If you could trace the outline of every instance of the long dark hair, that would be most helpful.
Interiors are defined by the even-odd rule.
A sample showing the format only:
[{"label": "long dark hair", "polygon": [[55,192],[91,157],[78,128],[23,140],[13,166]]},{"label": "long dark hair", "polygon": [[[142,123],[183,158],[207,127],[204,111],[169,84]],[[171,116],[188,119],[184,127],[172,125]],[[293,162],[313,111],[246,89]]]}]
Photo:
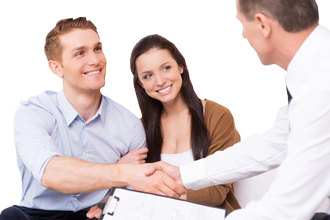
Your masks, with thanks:
[{"label": "long dark hair", "polygon": [[147,162],[155,162],[161,160],[161,150],[163,143],[163,138],[161,126],[161,116],[163,108],[162,103],[158,100],[151,98],[140,85],[136,65],[136,58],[154,48],[163,49],[169,51],[174,60],[177,62],[178,66],[183,67],[183,73],[181,74],[182,80],[181,94],[185,103],[188,107],[191,117],[191,146],[193,154],[195,160],[206,157],[208,150],[208,144],[209,144],[207,128],[204,122],[202,101],[201,101],[196,94],[191,83],[187,66],[184,58],[175,45],[163,37],[155,34],[156,35],[150,35],[145,37],[138,42],[133,49],[131,54],[130,63],[131,71],[134,77],[134,84],[135,90],[142,116],[142,120],[146,133],[147,144],[149,149],[147,160]]}]

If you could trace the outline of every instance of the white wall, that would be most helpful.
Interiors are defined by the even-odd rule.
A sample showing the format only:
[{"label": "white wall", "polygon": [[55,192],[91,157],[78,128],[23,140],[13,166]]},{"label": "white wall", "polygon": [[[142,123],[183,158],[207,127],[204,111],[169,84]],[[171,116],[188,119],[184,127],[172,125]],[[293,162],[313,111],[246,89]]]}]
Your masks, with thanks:
[{"label": "white wall", "polygon": [[16,156],[13,138],[12,123],[11,119],[0,119],[0,173],[1,177],[0,186],[0,207],[7,205],[11,205],[18,204],[20,200],[21,196],[21,184],[16,161]]},{"label": "white wall", "polygon": [[[137,41],[147,35],[157,33],[167,38],[175,44],[186,58],[194,87],[200,98],[207,98],[217,102],[229,108],[234,116],[237,128],[243,139],[256,132],[262,132],[268,129],[272,124],[278,109],[287,102],[285,86],[285,71],[275,66],[266,67],[261,65],[256,54],[250,47],[247,41],[241,37],[241,25],[236,19],[235,1],[224,1],[214,0],[204,1],[186,0],[148,1],[144,0],[110,1],[65,0],[49,1],[29,1],[20,0],[16,1],[1,1],[0,6],[1,30],[1,46],[0,97],[1,103],[0,112],[1,116],[0,137],[0,210],[20,202],[21,190],[20,174],[17,168],[13,135],[13,116],[18,103],[45,90],[61,91],[61,80],[49,71],[43,48],[46,34],[53,28],[58,20],[64,18],[84,16],[93,21],[97,26],[108,62],[106,86],[101,90],[104,94],[121,103],[138,116],[141,116],[134,93],[129,65],[130,52]],[[330,15],[327,10],[330,5],[329,0],[318,0],[321,17],[321,23],[330,28]],[[260,184],[271,181],[272,174],[264,180],[260,180]],[[254,194],[258,192],[259,187],[255,184],[255,189],[248,193]]]}]

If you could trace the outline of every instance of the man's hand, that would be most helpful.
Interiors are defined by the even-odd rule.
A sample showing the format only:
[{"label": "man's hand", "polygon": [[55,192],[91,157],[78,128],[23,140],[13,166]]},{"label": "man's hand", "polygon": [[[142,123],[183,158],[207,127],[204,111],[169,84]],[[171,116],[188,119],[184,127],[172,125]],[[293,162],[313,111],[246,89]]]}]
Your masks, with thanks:
[{"label": "man's hand", "polygon": [[[178,198],[182,195],[186,193],[186,189],[175,181],[165,173],[156,169],[151,167],[154,164],[144,164],[140,165],[126,164],[121,164],[122,176],[125,180],[124,181],[127,185],[131,186],[136,190],[167,196]],[[153,170],[152,173],[146,171],[148,170]],[[145,175],[146,173],[150,173],[149,175]]]},{"label": "man's hand", "polygon": [[169,164],[165,162],[160,161],[152,164],[149,164],[149,168],[145,173],[146,176],[150,176],[151,175],[155,172],[157,171],[161,171],[165,172],[165,173],[179,184],[183,186],[183,185],[179,168],[175,166]]},{"label": "man's hand", "polygon": [[144,147],[141,148],[133,151],[132,151],[123,156],[117,163],[124,163],[141,164],[146,163],[145,159],[147,158],[148,148]]}]

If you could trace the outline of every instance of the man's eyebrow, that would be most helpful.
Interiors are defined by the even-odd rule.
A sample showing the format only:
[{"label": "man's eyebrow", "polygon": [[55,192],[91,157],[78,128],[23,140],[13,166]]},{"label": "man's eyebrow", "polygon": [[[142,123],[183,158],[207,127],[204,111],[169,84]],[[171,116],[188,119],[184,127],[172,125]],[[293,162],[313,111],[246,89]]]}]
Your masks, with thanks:
[{"label": "man's eyebrow", "polygon": [[73,52],[79,50],[84,50],[85,48],[85,46],[82,46],[74,48],[71,52]]},{"label": "man's eyebrow", "polygon": [[94,45],[96,46],[102,46],[102,42],[99,42]]},{"label": "man's eyebrow", "polygon": [[[87,47],[83,46],[79,46],[81,47],[77,47],[72,50],[71,53],[78,50],[83,50]],[[95,45],[95,47],[100,46],[102,46],[102,43],[101,42],[97,42]]]}]

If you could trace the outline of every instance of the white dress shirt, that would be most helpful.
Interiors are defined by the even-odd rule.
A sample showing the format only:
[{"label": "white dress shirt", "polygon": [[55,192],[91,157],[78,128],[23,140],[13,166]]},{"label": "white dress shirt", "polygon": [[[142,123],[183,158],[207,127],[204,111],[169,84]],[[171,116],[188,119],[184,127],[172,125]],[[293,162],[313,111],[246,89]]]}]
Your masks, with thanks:
[{"label": "white dress shirt", "polygon": [[227,217],[228,220],[237,219],[283,220],[294,219],[310,219],[316,210],[330,193],[330,31],[319,24],[305,41],[289,64],[286,79],[287,86],[292,96],[291,102],[280,109],[274,125],[271,129],[263,134],[256,134],[222,152],[218,152],[204,159],[180,167],[181,177],[186,188],[195,189],[217,184],[222,184],[239,180],[259,174],[279,166],[277,174],[269,189],[260,200],[251,202],[243,209],[235,211]]}]

